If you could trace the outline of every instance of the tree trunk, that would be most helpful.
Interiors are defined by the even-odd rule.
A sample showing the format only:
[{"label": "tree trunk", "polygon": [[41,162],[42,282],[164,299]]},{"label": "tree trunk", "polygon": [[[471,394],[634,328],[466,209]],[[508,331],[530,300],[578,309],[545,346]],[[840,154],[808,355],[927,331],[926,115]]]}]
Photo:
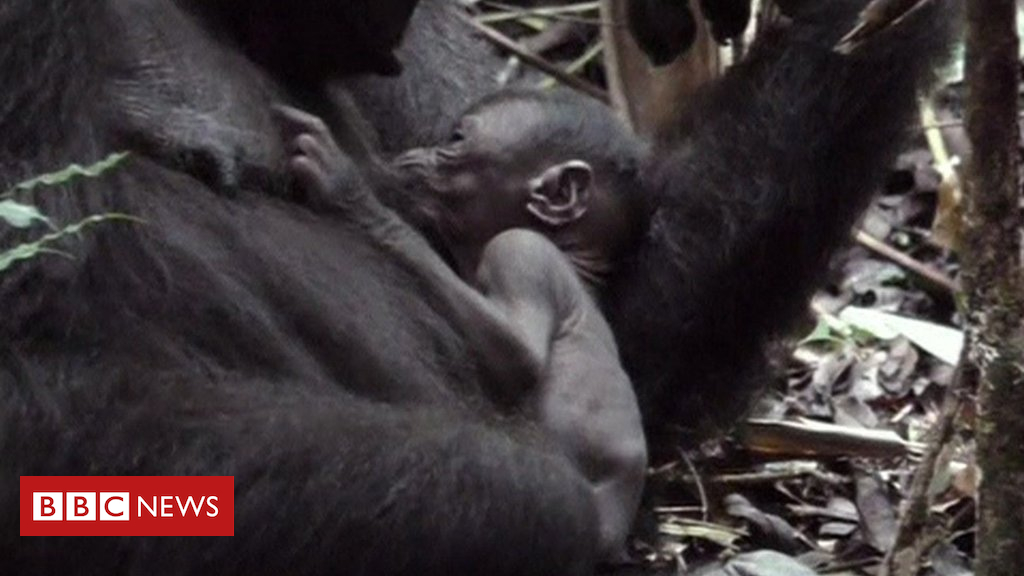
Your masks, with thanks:
[{"label": "tree trunk", "polygon": [[1024,316],[1024,285],[1021,281],[1021,199],[1018,175],[1018,40],[1015,29],[1015,0],[967,0],[967,129],[974,150],[968,169],[963,255],[963,284],[967,300],[967,332],[970,369],[964,372],[978,377],[979,411],[977,431],[979,464],[982,471],[979,493],[976,573],[980,576],[1018,576],[1024,568],[1024,338],[1021,333]]}]

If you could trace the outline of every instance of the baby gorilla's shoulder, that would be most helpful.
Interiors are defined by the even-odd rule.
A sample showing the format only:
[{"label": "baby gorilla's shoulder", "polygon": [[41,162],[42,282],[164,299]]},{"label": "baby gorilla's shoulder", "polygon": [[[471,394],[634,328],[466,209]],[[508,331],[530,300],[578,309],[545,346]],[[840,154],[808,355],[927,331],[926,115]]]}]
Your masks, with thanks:
[{"label": "baby gorilla's shoulder", "polygon": [[554,243],[541,233],[525,228],[516,228],[502,232],[493,238],[486,246],[485,254],[503,258],[513,258],[519,255],[532,255],[544,258],[562,258],[562,254]]},{"label": "baby gorilla's shoulder", "polygon": [[528,229],[513,229],[501,233],[486,245],[478,272],[478,279],[483,286],[501,286],[520,297],[526,297],[532,295],[532,299],[542,299],[559,309],[576,308],[580,302],[580,296],[584,291],[576,272],[568,257],[548,238],[542,234]]},{"label": "baby gorilla's shoulder", "polygon": [[518,276],[539,280],[547,280],[566,274],[574,276],[571,264],[568,259],[553,242],[542,234],[528,229],[513,229],[500,233],[486,245],[482,258],[482,262],[497,266],[506,273],[514,273]]}]

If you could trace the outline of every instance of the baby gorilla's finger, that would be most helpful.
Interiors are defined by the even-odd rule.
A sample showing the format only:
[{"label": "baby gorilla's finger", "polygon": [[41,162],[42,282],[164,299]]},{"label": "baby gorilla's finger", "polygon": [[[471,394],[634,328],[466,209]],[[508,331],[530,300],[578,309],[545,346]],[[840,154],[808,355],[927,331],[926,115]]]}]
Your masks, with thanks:
[{"label": "baby gorilla's finger", "polygon": [[271,116],[283,140],[290,146],[294,138],[301,133],[308,131],[307,127],[296,119],[294,113],[298,110],[282,105],[275,105],[271,107]]},{"label": "baby gorilla's finger", "polygon": [[289,167],[291,172],[295,177],[300,185],[312,199],[322,200],[328,197],[331,191],[329,179],[321,164],[305,156],[295,156],[290,162]]},{"label": "baby gorilla's finger", "polygon": [[331,166],[335,161],[334,155],[330,147],[325,145],[322,140],[311,134],[305,133],[299,135],[295,140],[295,146],[300,154],[307,156],[324,168]]},{"label": "baby gorilla's finger", "polygon": [[273,116],[281,128],[285,137],[290,138],[302,133],[310,133],[320,138],[330,139],[330,132],[326,125],[319,117],[290,106],[279,104],[272,106]]}]

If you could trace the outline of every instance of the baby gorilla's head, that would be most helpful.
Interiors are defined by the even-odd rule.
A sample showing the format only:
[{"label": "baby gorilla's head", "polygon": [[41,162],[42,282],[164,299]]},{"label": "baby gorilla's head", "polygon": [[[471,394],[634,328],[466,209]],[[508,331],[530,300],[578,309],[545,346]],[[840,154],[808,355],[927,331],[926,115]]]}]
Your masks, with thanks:
[{"label": "baby gorilla's head", "polygon": [[482,100],[467,111],[457,123],[448,141],[435,147],[412,150],[397,158],[396,166],[413,175],[424,196],[418,200],[431,228],[453,249],[479,249],[500,232],[514,228],[533,228],[549,238],[579,264],[591,260],[605,268],[618,258],[644,228],[647,214],[646,201],[639,183],[638,168],[646,149],[603,104],[566,92],[506,91]]}]

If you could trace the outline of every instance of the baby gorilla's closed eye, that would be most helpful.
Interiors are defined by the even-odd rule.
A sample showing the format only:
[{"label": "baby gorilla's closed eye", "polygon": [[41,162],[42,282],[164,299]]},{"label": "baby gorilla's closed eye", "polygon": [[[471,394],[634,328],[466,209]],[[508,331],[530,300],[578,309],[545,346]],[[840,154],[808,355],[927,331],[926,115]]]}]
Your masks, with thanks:
[{"label": "baby gorilla's closed eye", "polygon": [[458,144],[463,142],[466,140],[465,133],[461,129],[457,129],[452,132],[447,143],[452,144]]}]

